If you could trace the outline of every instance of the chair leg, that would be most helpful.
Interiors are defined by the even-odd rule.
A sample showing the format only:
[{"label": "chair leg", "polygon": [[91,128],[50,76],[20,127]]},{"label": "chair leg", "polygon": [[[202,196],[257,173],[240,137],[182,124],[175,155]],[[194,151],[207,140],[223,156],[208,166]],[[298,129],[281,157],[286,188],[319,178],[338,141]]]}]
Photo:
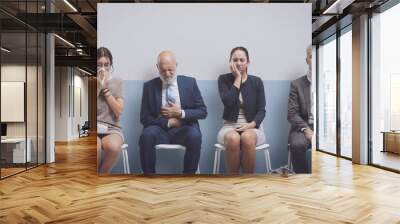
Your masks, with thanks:
[{"label": "chair leg", "polygon": [[200,174],[200,169],[198,164],[198,167],[196,171],[196,174]]},{"label": "chair leg", "polygon": [[291,170],[292,170],[291,154],[290,150],[289,149],[288,154],[288,169]]},{"label": "chair leg", "polygon": [[126,149],[125,148],[122,152],[123,159],[124,173],[126,174],[130,174],[130,169],[129,162],[128,153]]},{"label": "chair leg", "polygon": [[220,170],[221,158],[221,154],[222,150],[218,150],[218,157],[217,170],[217,174],[220,174]]},{"label": "chair leg", "polygon": [[288,168],[289,172],[293,172],[292,155],[291,157],[291,153],[290,146],[288,143]]},{"label": "chair leg", "polygon": [[218,153],[219,155],[219,151],[216,147],[215,151],[214,160],[213,174],[217,174],[217,166],[219,166],[219,157]]},{"label": "chair leg", "polygon": [[127,174],[130,174],[130,166],[128,154],[128,152],[126,149],[126,158],[127,170]]},{"label": "chair leg", "polygon": [[265,157],[266,169],[266,173],[269,174],[270,174],[272,169],[271,164],[269,150],[267,149],[264,150]]},{"label": "chair leg", "polygon": [[126,174],[126,159],[125,148],[122,152],[123,166],[124,170],[124,174]]}]

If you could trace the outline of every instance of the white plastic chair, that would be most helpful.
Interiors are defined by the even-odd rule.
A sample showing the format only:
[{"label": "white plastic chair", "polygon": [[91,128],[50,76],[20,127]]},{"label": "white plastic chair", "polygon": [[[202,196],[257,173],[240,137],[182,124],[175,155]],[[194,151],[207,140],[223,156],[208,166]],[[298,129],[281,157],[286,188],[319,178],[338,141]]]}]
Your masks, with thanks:
[{"label": "white plastic chair", "polygon": [[[264,150],[265,162],[266,168],[266,172],[267,174],[271,173],[272,170],[270,156],[269,149],[270,151],[270,145],[268,144],[262,144],[256,147],[256,151],[260,150]],[[215,147],[215,154],[214,163],[213,174],[219,174],[220,162],[220,158],[221,152],[225,150],[225,149],[224,145],[218,143],[214,145]]]},{"label": "white plastic chair", "polygon": [[[272,172],[272,168],[271,163],[269,149],[270,151],[270,145],[268,144],[262,144],[258,146],[256,146],[256,151],[260,150],[264,150],[265,161],[266,169],[266,173],[269,174]],[[213,145],[215,146],[215,151],[214,164],[213,173],[215,174],[219,173],[220,165],[220,157],[221,151],[223,151],[225,150],[225,146],[222,144],[217,143],[217,144]],[[260,125],[260,129],[263,133],[264,132],[263,123],[262,121]]]},{"label": "white plastic chair", "polygon": [[123,144],[121,147],[122,151],[122,155],[124,171],[124,174],[130,174],[130,169],[128,153],[128,144]]},{"label": "white plastic chair", "polygon": [[[171,149],[175,150],[179,150],[186,151],[186,147],[182,145],[176,144],[159,144],[155,146],[156,150]],[[196,172],[196,174],[200,174],[200,172],[199,165]]]}]

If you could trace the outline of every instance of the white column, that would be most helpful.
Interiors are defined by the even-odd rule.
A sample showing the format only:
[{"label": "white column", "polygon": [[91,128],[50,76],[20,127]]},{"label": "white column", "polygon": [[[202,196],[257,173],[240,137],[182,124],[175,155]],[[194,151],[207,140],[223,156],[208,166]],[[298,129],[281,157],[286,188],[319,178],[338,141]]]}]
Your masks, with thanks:
[{"label": "white column", "polygon": [[54,143],[55,125],[55,50],[54,35],[50,33],[51,34],[47,34],[46,39],[47,50],[46,53],[47,68],[46,82],[47,88],[46,97],[47,97],[46,101],[47,105],[46,110],[46,142],[47,145],[46,150],[46,163],[51,163],[55,161],[55,147]]},{"label": "white column", "polygon": [[368,60],[367,62],[368,54],[368,15],[363,15],[353,20],[352,29],[352,53],[353,51],[352,60],[353,64],[352,69],[352,93],[353,97],[352,104],[352,162],[359,164],[368,164]]},{"label": "white column", "polygon": [[[54,142],[55,130],[55,45],[54,34],[50,33],[46,35],[46,163],[51,163],[55,162],[55,146]],[[50,1],[46,1],[47,12],[54,12],[54,6]]]}]

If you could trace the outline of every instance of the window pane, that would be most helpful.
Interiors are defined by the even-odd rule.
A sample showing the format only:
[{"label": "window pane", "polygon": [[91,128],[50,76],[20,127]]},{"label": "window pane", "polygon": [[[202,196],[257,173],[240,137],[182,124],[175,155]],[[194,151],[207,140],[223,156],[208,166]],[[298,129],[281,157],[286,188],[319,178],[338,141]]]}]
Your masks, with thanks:
[{"label": "window pane", "polygon": [[325,44],[320,46],[318,50],[318,66],[319,64],[318,73],[319,77],[318,78],[318,111],[319,109],[318,117],[318,135],[319,149],[322,150],[333,153],[336,153],[336,42],[335,37],[333,40]]},{"label": "window pane", "polygon": [[351,30],[340,37],[340,65],[341,70],[340,75],[340,109],[341,131],[341,155],[347,157],[352,158],[352,35]]},{"label": "window pane", "polygon": [[[398,28],[400,21],[400,3],[392,8],[380,14],[373,15],[372,21],[372,69],[371,86],[372,90],[371,109],[372,123],[371,127],[372,137],[372,163],[398,170],[400,170],[400,133],[391,133],[391,131],[400,130],[400,107],[399,103],[400,91],[400,65],[398,56],[400,51],[400,32]],[[384,139],[383,132],[388,132],[385,136],[388,138]]]}]

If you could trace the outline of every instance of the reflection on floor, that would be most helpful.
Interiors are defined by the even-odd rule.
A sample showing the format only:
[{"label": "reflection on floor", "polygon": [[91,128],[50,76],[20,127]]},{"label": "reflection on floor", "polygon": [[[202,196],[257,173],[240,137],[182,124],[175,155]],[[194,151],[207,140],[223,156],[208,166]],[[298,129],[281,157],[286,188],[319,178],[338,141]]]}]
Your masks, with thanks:
[{"label": "reflection on floor", "polygon": [[383,152],[376,150],[378,151],[374,151],[373,158],[373,164],[374,164],[386,167],[393,169],[399,170],[400,172],[400,155],[398,154],[393,153],[389,152]]},{"label": "reflection on floor", "polygon": [[24,168],[1,168],[1,178],[3,178],[11,175],[25,170],[25,166]]},{"label": "reflection on floor", "polygon": [[345,157],[352,158],[352,148],[346,147],[342,147],[341,150],[341,155]]},{"label": "reflection on floor", "polygon": [[34,163],[27,163],[25,167],[25,164],[3,164],[1,165],[2,167],[0,171],[1,175],[0,177],[3,178],[26,170],[26,168],[28,169],[38,166]]}]

